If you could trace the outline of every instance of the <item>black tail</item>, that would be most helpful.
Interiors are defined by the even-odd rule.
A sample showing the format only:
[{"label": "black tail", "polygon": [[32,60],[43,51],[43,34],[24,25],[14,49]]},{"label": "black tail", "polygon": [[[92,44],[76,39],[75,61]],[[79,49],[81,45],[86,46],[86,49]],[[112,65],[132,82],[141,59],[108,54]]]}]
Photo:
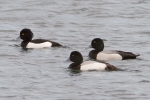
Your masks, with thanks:
[{"label": "black tail", "polygon": [[140,56],[140,54],[135,54],[136,57]]},{"label": "black tail", "polygon": [[133,54],[132,52],[128,52],[118,51],[118,52],[123,58],[123,60],[130,59],[136,59],[137,56],[140,56],[140,54]]}]

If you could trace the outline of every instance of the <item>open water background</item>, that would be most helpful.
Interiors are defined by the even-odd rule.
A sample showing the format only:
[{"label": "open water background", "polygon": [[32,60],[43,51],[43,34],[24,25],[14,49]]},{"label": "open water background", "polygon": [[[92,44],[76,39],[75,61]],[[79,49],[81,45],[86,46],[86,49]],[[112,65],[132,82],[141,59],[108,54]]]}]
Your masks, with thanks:
[{"label": "open water background", "polygon": [[[150,100],[150,46],[150,0],[93,0],[94,1],[88,0],[41,0],[0,0],[0,76],[0,100]],[[129,51],[141,54],[136,60],[115,61],[107,62],[125,70],[123,71],[115,71],[111,72],[103,71],[98,71],[75,73],[72,72],[67,69],[70,63],[64,62],[69,56],[71,51],[78,50],[84,55],[84,61],[88,59],[87,55],[92,48],[88,48],[92,39],[98,37],[106,40],[105,43],[105,50],[118,50]],[[22,40],[16,40],[20,32],[24,28],[30,28],[34,34],[34,38],[42,38],[47,39],[61,43],[70,48],[53,48],[37,49],[25,51],[18,47]]]}]

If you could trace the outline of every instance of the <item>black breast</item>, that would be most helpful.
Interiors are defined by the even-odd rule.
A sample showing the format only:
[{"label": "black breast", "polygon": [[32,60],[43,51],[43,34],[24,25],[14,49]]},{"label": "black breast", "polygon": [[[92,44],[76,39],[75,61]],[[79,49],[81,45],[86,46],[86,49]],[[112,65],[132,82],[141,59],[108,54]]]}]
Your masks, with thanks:
[{"label": "black breast", "polygon": [[22,41],[21,43],[21,47],[26,48],[26,47],[29,42]]},{"label": "black breast", "polygon": [[71,63],[73,64],[70,64],[68,68],[74,70],[80,70],[81,65],[76,65],[75,63]]},{"label": "black breast", "polygon": [[90,51],[89,56],[90,58],[95,59],[96,59],[98,52],[94,51],[96,50],[91,50],[93,51]]}]

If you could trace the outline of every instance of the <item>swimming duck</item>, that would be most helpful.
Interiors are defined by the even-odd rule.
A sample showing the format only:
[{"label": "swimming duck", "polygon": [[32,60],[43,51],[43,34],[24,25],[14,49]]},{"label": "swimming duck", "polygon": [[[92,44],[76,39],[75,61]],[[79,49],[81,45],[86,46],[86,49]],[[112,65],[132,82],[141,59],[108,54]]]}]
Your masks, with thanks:
[{"label": "swimming duck", "polygon": [[114,66],[107,63],[105,63],[94,61],[83,61],[83,57],[81,53],[77,51],[72,51],[74,52],[71,52],[69,59],[69,60],[73,62],[73,63],[69,65],[69,68],[75,70],[80,70],[84,71],[93,70],[108,70],[109,71],[118,70],[118,68]]},{"label": "swimming duck", "polygon": [[26,48],[37,48],[52,47],[57,47],[62,46],[62,45],[56,42],[50,41],[51,40],[41,39],[36,39],[32,40],[33,36],[34,36],[31,30],[26,28],[24,30],[23,28],[20,32],[20,37],[23,41],[21,43],[21,47]]},{"label": "swimming duck", "polygon": [[128,52],[115,50],[109,50],[105,51],[104,48],[104,44],[103,40],[99,38],[94,38],[96,39],[93,39],[91,43],[91,47],[95,49],[89,52],[89,56],[90,58],[102,61],[118,60],[135,59],[136,59],[137,56],[139,56],[139,54],[133,54],[132,52]]}]

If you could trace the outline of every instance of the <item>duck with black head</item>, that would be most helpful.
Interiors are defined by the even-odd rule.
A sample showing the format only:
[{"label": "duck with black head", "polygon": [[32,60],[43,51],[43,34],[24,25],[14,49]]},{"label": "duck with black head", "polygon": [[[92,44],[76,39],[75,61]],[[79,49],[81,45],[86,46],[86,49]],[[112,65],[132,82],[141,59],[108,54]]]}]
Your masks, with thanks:
[{"label": "duck with black head", "polygon": [[34,36],[31,30],[26,28],[25,28],[21,30],[20,33],[20,37],[23,41],[21,43],[21,47],[26,48],[34,48],[32,49],[37,48],[53,47],[58,47],[62,46],[62,45],[56,42],[50,41],[51,40],[41,39],[36,39],[32,40],[33,36]]},{"label": "duck with black head", "polygon": [[136,59],[137,56],[139,56],[139,54],[135,54],[131,52],[128,52],[116,50],[104,50],[104,44],[103,40],[99,38],[94,38],[96,39],[93,39],[91,43],[91,47],[95,49],[89,52],[89,56],[90,58],[102,61],[118,60],[123,60],[132,59]]},{"label": "duck with black head", "polygon": [[94,61],[83,61],[83,57],[81,53],[77,51],[72,51],[74,52],[71,52],[69,59],[69,60],[73,62],[73,63],[69,65],[69,68],[73,70],[80,70],[84,71],[95,70],[102,70],[113,71],[120,70],[118,68],[114,66],[107,63]]}]

